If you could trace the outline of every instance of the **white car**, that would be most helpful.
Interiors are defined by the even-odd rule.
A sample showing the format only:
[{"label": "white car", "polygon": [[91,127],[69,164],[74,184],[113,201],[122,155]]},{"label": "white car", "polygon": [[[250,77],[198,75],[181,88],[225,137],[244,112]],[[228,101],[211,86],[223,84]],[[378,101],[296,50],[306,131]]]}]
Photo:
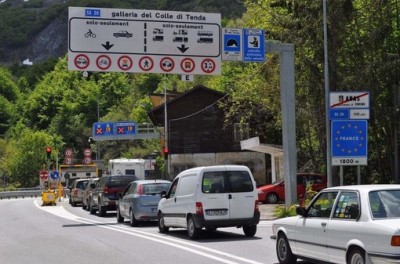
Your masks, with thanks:
[{"label": "white car", "polygon": [[327,188],[321,191],[311,202],[307,208],[301,207],[296,208],[297,216],[279,219],[273,222],[273,234],[271,238],[276,240],[276,251],[278,260],[282,264],[296,263],[297,258],[318,262],[357,264],[372,263],[400,263],[400,185],[364,185],[342,186]]}]

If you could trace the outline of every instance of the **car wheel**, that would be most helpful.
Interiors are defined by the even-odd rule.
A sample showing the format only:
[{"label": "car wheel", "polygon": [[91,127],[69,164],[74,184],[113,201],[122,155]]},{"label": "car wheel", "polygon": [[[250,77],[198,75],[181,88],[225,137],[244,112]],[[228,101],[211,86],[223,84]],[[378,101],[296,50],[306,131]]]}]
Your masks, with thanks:
[{"label": "car wheel", "polygon": [[76,207],[76,202],[74,201],[72,201],[72,206],[75,207]]},{"label": "car wheel", "polygon": [[249,237],[253,237],[256,233],[257,229],[257,225],[246,225],[248,226],[243,226],[243,229],[245,236]]},{"label": "car wheel", "polygon": [[90,214],[94,214],[92,215],[96,214],[96,209],[92,207],[94,206],[92,204],[90,207]]},{"label": "car wheel", "polygon": [[158,215],[158,224],[159,232],[161,233],[165,233],[169,231],[169,227],[166,227],[165,224],[163,216],[161,212],[159,212]]},{"label": "car wheel", "polygon": [[277,194],[273,193],[269,193],[268,195],[267,193],[266,202],[266,203],[273,204],[277,203],[278,202],[278,198]]},{"label": "car wheel", "polygon": [[279,263],[284,264],[292,264],[296,263],[297,257],[294,255],[293,255],[288,241],[285,235],[279,234],[277,240],[276,246],[276,250],[277,256]]},{"label": "car wheel", "polygon": [[195,240],[193,239],[197,239],[199,237],[201,230],[201,228],[197,228],[195,225],[193,218],[194,217],[189,217],[187,221],[187,230],[189,238]]},{"label": "car wheel", "polygon": [[354,249],[352,249],[349,255],[347,263],[350,264],[364,264],[365,262],[365,253],[362,249],[356,248]]},{"label": "car wheel", "polygon": [[83,201],[82,202],[82,209],[85,210],[87,209],[87,207]]},{"label": "car wheel", "polygon": [[134,227],[138,225],[138,221],[135,219],[134,214],[132,210],[131,209],[129,213],[130,219],[130,224],[133,228]]},{"label": "car wheel", "polygon": [[124,217],[121,216],[120,211],[118,206],[117,209],[117,222],[119,223],[123,223],[124,221]]},{"label": "car wheel", "polygon": [[99,202],[98,211],[98,215],[102,217],[105,216],[106,212],[106,211],[105,207],[101,206]]}]

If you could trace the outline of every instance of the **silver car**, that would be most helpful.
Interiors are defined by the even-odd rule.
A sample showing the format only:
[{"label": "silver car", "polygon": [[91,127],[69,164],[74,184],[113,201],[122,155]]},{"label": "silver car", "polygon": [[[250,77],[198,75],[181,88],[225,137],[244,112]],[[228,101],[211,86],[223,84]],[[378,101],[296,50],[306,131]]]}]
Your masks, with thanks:
[{"label": "silver car", "polygon": [[119,200],[117,204],[117,222],[122,223],[126,217],[130,220],[130,226],[136,226],[141,221],[157,221],[157,208],[159,200],[161,199],[160,194],[163,191],[168,191],[171,184],[171,182],[164,180],[138,180],[130,183],[124,191]]},{"label": "silver car", "polygon": [[71,186],[69,203],[73,206],[75,207],[78,203],[82,203],[83,191],[86,187],[86,186],[89,181],[89,179],[76,179]]},{"label": "silver car", "polygon": [[86,185],[85,189],[83,190],[82,199],[82,208],[85,210],[90,210],[89,205],[89,197],[90,193],[95,187],[95,185],[99,179],[100,178],[91,178],[87,184]]}]

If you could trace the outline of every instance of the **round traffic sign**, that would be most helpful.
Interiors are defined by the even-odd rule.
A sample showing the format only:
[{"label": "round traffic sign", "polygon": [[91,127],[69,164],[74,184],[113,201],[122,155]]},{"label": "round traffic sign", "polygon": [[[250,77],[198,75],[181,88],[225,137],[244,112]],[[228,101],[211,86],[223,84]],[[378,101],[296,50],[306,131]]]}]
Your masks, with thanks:
[{"label": "round traffic sign", "polygon": [[146,56],[142,57],[139,61],[139,66],[141,70],[145,71],[149,71],[153,68],[154,64],[153,60],[152,58],[148,56]]},{"label": "round traffic sign", "polygon": [[160,60],[160,67],[163,71],[168,72],[172,71],[174,68],[175,64],[173,59],[169,57],[165,57]]},{"label": "round traffic sign", "polygon": [[39,174],[41,179],[43,180],[47,180],[49,176],[48,171],[42,170]]},{"label": "round traffic sign", "polygon": [[210,73],[214,71],[216,67],[215,64],[214,60],[210,59],[204,59],[201,64],[201,69],[206,73]]},{"label": "round traffic sign", "polygon": [[92,163],[92,159],[90,157],[86,157],[83,159],[83,163],[85,164],[89,164]]},{"label": "round traffic sign", "polygon": [[73,150],[71,148],[67,148],[64,153],[65,156],[68,157],[72,157],[73,155]]},{"label": "round traffic sign", "polygon": [[181,68],[184,72],[188,73],[193,71],[195,67],[195,62],[190,58],[186,58],[181,61]]},{"label": "round traffic sign", "polygon": [[71,157],[67,157],[64,159],[64,163],[68,165],[71,165],[73,160],[72,159]]},{"label": "round traffic sign", "polygon": [[88,56],[84,54],[80,54],[75,57],[74,62],[75,66],[79,69],[84,69],[88,67],[90,63],[90,60]]},{"label": "round traffic sign", "polygon": [[105,55],[101,55],[97,58],[96,63],[97,67],[102,70],[108,70],[106,69],[110,68],[111,64],[111,58],[109,56]]},{"label": "round traffic sign", "polygon": [[133,64],[133,63],[132,59],[128,56],[124,55],[125,56],[121,56],[118,60],[118,66],[121,70],[126,71],[132,68]]},{"label": "round traffic sign", "polygon": [[54,180],[58,179],[59,178],[59,174],[58,171],[54,171],[50,172],[50,178]]},{"label": "round traffic sign", "polygon": [[92,150],[90,148],[86,148],[86,150],[85,148],[83,153],[85,157],[90,157],[92,154]]}]

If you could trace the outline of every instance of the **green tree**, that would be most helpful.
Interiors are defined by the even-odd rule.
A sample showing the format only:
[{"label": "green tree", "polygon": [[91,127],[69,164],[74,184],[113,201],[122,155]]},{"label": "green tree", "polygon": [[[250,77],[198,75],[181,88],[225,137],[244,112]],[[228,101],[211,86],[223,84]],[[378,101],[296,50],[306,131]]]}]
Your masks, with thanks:
[{"label": "green tree", "polygon": [[38,131],[35,132],[25,127],[21,126],[14,131],[19,134],[19,140],[12,139],[7,142],[3,155],[0,156],[0,171],[5,171],[14,185],[24,187],[32,187],[39,184],[39,178],[38,174],[41,169],[48,169],[50,162],[46,161],[45,146],[55,146],[61,140],[44,132]]}]

